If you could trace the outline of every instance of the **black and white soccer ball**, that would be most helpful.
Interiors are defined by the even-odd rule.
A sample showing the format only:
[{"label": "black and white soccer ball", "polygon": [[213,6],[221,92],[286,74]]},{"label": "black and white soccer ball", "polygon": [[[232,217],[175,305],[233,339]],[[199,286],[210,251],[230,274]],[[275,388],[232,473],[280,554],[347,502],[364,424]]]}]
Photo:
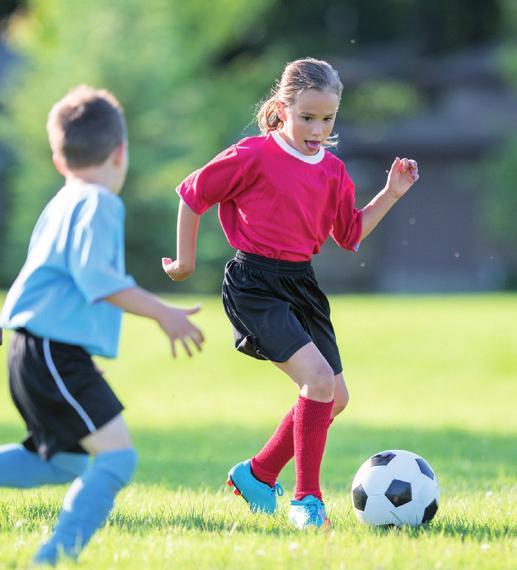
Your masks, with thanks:
[{"label": "black and white soccer ball", "polygon": [[391,525],[400,526],[404,525],[417,526],[432,520],[438,510],[439,500],[439,489],[436,475],[428,462],[415,453],[402,450],[386,450],[372,456],[360,467],[352,483],[352,501],[355,514],[360,521],[366,524],[378,526]]}]

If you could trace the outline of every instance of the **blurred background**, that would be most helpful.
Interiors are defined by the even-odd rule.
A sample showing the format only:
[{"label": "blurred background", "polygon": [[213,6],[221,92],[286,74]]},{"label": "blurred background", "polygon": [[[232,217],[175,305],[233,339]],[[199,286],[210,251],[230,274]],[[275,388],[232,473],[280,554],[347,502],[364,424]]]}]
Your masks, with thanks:
[{"label": "blurred background", "polygon": [[[88,0],[0,0],[0,287],[8,287],[23,263],[32,227],[43,206],[62,184],[52,165],[45,130],[46,117],[51,105],[76,83],[87,83],[112,90],[124,105],[129,129],[131,166],[123,195],[127,209],[127,267],[142,285],[157,290],[172,290],[161,269],[161,256],[175,257],[176,184],[235,140],[258,133],[253,120],[256,105],[266,95],[288,61],[307,56],[326,59],[339,70],[345,88],[336,127],[341,140],[336,152],[345,162],[357,188],[357,207],[363,207],[385,183],[386,171],[396,155],[418,159],[422,179],[390,213],[356,254],[342,252],[330,239],[314,262],[322,286],[329,292],[362,291],[418,293],[517,289],[517,0],[231,0]],[[213,208],[201,220],[196,275],[175,290],[206,293],[219,291],[224,262],[231,256]]]}]

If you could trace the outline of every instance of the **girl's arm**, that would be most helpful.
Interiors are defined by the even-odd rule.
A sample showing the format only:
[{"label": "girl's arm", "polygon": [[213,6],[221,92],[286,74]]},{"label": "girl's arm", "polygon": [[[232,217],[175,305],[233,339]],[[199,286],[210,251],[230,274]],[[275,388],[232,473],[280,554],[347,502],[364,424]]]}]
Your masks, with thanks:
[{"label": "girl's arm", "polygon": [[178,213],[177,230],[177,255],[174,261],[169,258],[162,258],[162,266],[167,275],[174,281],[182,281],[188,278],[195,271],[196,257],[196,245],[199,222],[201,216],[197,214],[181,199]]},{"label": "girl's arm", "polygon": [[407,159],[401,159],[397,157],[391,167],[385,188],[378,193],[373,199],[362,211],[362,226],[361,241],[372,232],[372,231],[392,207],[409,189],[419,178],[417,163],[413,160]]}]

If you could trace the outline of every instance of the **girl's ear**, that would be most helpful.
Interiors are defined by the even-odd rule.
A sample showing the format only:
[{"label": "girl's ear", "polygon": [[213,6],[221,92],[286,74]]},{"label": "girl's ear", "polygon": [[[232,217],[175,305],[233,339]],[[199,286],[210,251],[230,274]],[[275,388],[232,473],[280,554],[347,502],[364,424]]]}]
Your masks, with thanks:
[{"label": "girl's ear", "polygon": [[285,104],[281,101],[277,100],[276,103],[276,110],[277,114],[281,121],[285,123],[286,119],[286,115]]}]

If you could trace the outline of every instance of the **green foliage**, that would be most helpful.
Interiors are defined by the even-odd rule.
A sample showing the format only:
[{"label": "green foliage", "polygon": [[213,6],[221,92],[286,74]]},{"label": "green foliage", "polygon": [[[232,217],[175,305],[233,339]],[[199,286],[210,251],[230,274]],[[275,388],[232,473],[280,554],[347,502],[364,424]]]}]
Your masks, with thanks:
[{"label": "green foliage", "polygon": [[[488,190],[485,194],[484,218],[490,233],[505,250],[508,257],[517,260],[516,248],[517,240],[517,227],[515,223],[515,213],[517,209],[517,194],[515,190],[517,183],[517,137],[511,132],[497,155],[491,157],[483,166],[483,172]],[[515,35],[517,31],[517,5],[510,0],[504,0],[502,4],[505,11],[505,27],[509,39],[502,47],[500,51],[500,69],[517,94],[517,45],[515,41]],[[514,285],[517,280],[517,274],[514,269],[514,274],[509,276],[510,285]]]},{"label": "green foliage", "polygon": [[390,80],[392,81],[373,81],[362,84],[344,94],[341,113],[349,123],[353,121],[365,124],[377,124],[387,121],[412,115],[420,109],[422,105],[418,91],[407,82]]},{"label": "green foliage", "polygon": [[504,243],[513,244],[513,249],[517,243],[517,226],[515,222],[515,212],[517,212],[517,193],[515,189],[517,182],[517,138],[512,138],[497,158],[490,162],[488,166],[488,178],[492,184],[493,192],[488,192],[486,198],[486,215],[494,237]]},{"label": "green foliage", "polygon": [[[176,197],[174,187],[188,173],[201,165],[240,134],[239,129],[250,121],[254,104],[271,83],[268,58],[237,57],[221,68],[217,58],[242,37],[272,1],[216,0],[208,5],[204,0],[178,0],[126,0],[75,2],[64,0],[31,0],[27,11],[10,28],[10,43],[25,59],[11,85],[7,118],[0,134],[14,149],[18,158],[11,180],[11,205],[7,241],[3,249],[2,278],[7,284],[19,268],[25,253],[31,229],[41,209],[62,183],[51,164],[45,129],[46,116],[52,104],[78,82],[111,89],[125,107],[129,130],[131,165],[123,196],[127,207],[128,270],[144,285],[164,284],[159,257],[174,254]],[[199,252],[201,259],[214,257],[214,244],[200,244]],[[224,256],[227,252],[221,232],[216,232],[220,239],[215,241]],[[215,215],[210,215],[206,222],[213,230],[216,223]],[[205,282],[197,280],[196,284],[202,289]]]}]

